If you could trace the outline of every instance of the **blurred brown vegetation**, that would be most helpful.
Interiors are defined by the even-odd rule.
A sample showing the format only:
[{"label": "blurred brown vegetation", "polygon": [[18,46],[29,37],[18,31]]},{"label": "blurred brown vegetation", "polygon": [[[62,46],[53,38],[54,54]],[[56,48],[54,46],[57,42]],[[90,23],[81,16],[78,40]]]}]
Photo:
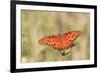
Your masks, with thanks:
[{"label": "blurred brown vegetation", "polygon": [[[58,12],[42,11],[36,11],[26,10],[22,10],[21,13],[21,24],[22,28],[21,37],[22,38],[21,43],[22,49],[21,47],[21,51],[22,57],[21,55],[22,63],[29,62],[40,62],[55,61],[59,61],[76,60],[82,60],[89,59],[90,57],[90,14],[86,13],[82,13],[68,12]],[[40,45],[38,42],[42,37],[50,35],[56,35],[60,33],[61,34],[66,33],[64,32],[75,31],[73,30],[78,30],[82,32],[82,35],[78,38],[75,41],[76,46],[75,46],[70,49],[72,52],[69,54],[65,56],[63,56],[56,50],[52,47],[44,45]],[[67,50],[66,51],[67,53]]]}]

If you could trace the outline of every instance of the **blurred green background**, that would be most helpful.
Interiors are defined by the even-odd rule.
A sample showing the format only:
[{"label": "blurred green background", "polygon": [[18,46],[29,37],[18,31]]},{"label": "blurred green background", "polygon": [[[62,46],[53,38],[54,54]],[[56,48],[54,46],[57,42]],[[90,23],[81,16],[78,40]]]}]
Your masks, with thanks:
[{"label": "blurred green background", "polygon": [[[21,31],[22,29],[21,36],[22,40],[21,41],[21,61],[22,63],[39,62],[56,61],[79,60],[85,60],[90,58],[90,14],[88,13],[69,12],[59,12],[43,11],[26,10],[21,10]],[[77,45],[68,50],[71,50],[71,53],[65,56],[62,56],[58,50],[56,50],[52,47],[44,45],[40,45],[38,42],[40,39],[46,36],[51,35],[56,35],[60,33],[61,34],[66,33],[64,32],[75,31],[73,30],[78,30],[82,32],[82,35],[75,40],[75,43]],[[67,50],[66,51],[67,53]]]}]

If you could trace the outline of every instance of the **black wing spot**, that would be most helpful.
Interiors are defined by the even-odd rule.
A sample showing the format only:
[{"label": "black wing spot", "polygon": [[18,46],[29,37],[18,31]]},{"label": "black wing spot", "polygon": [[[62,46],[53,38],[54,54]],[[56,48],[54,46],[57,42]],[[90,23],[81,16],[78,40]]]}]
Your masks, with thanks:
[{"label": "black wing spot", "polygon": [[57,44],[52,44],[55,45]]},{"label": "black wing spot", "polygon": [[50,42],[52,41],[48,40],[46,41]]},{"label": "black wing spot", "polygon": [[68,35],[72,33],[70,32],[69,32]]},{"label": "black wing spot", "polygon": [[72,40],[67,40],[70,42],[72,42]]},{"label": "black wing spot", "polygon": [[54,38],[56,36],[49,36],[49,38]]},{"label": "black wing spot", "polygon": [[74,37],[74,35],[70,36],[73,37]]},{"label": "black wing spot", "polygon": [[49,40],[51,37],[52,36],[49,36]]}]

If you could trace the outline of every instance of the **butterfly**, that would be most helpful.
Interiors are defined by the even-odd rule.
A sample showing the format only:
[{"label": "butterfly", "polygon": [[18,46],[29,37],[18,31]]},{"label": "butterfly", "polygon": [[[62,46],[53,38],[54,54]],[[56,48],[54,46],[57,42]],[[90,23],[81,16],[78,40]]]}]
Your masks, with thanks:
[{"label": "butterfly", "polygon": [[81,32],[79,31],[69,31],[71,32],[67,32],[61,35],[62,34],[57,35],[53,35],[44,37],[41,39],[39,41],[40,44],[45,45],[51,46],[56,49],[60,51],[61,55],[64,56],[68,54],[69,53],[71,52],[64,53],[66,52],[63,51],[72,47],[76,45],[75,44],[74,41],[80,36]]}]

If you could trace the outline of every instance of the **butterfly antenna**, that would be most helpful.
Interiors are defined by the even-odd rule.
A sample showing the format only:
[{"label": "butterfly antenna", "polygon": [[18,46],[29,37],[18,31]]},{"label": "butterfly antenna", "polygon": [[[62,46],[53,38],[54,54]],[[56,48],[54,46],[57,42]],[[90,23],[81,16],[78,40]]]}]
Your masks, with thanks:
[{"label": "butterfly antenna", "polygon": [[70,51],[66,53],[64,54],[66,55],[68,54],[72,51]]},{"label": "butterfly antenna", "polygon": [[59,50],[62,56],[64,56],[65,52],[63,52],[60,50]]}]

